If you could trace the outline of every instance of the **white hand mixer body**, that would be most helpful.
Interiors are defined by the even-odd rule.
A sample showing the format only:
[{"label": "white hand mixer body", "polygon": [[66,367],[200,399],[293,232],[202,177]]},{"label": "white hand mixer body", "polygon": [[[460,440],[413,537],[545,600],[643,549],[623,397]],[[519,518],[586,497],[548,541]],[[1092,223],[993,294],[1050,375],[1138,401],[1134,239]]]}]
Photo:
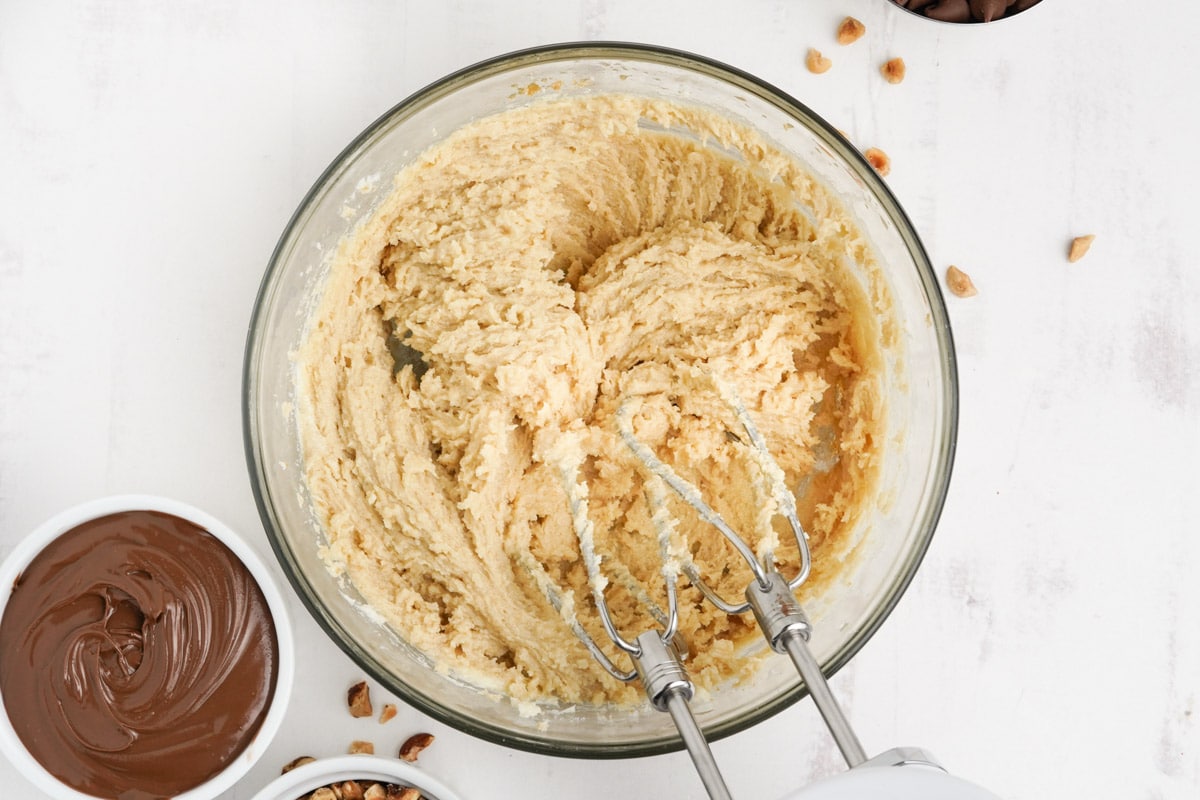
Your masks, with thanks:
[{"label": "white hand mixer body", "polygon": [[859,767],[825,779],[785,795],[781,800],[998,800],[997,796],[969,782],[946,773],[935,767],[920,765]]}]

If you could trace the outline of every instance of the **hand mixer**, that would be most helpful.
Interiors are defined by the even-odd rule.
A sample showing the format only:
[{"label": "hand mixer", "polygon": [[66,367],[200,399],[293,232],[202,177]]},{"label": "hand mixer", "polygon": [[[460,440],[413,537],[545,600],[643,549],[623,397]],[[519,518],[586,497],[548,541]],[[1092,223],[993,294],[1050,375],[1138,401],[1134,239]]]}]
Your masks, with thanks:
[{"label": "hand mixer", "polygon": [[[724,403],[732,410],[749,440],[748,454],[756,468],[772,512],[786,519],[799,549],[799,573],[787,580],[777,568],[769,536],[756,553],[701,496],[698,489],[655,455],[632,431],[630,399],[621,403],[615,421],[622,440],[650,473],[645,487],[661,560],[668,609],[662,611],[627,573],[615,576],[646,608],[658,625],[628,641],[616,628],[605,597],[608,578],[602,572],[587,508],[587,485],[579,481],[580,454],[556,456],[593,597],[605,633],[619,649],[629,655],[634,669],[619,669],[575,618],[572,601],[560,592],[543,570],[535,569],[544,592],[598,662],[614,677],[623,682],[640,681],[653,708],[669,713],[711,800],[733,800],[689,704],[695,690],[681,662],[686,656],[686,644],[678,634],[678,605],[676,585],[680,571],[715,607],[732,616],[750,611],[773,651],[790,657],[850,770],[789,794],[784,800],[863,800],[876,797],[904,800],[997,800],[991,793],[946,773],[934,759],[918,748],[893,748],[869,759],[807,645],[812,628],[793,592],[810,576],[811,558],[806,534],[798,518],[795,497],[787,487],[784,475],[734,388],[715,376],[709,376]],[[671,489],[729,542],[754,574],[741,600],[727,601],[708,585],[685,550],[673,545],[675,523],[667,508],[665,486]]]}]

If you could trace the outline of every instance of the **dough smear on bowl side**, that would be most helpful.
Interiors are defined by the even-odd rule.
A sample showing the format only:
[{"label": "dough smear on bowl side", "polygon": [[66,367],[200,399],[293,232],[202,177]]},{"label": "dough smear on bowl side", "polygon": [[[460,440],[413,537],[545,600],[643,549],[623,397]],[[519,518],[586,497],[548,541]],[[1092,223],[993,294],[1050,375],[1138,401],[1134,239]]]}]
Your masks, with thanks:
[{"label": "dough smear on bowl side", "polygon": [[[635,702],[639,691],[608,678],[545,598],[529,564],[575,594],[574,613],[598,641],[606,641],[591,602],[559,472],[547,456],[568,432],[583,450],[582,468],[597,545],[606,565],[663,603],[657,546],[639,468],[612,421],[622,398],[640,398],[633,428],[739,531],[752,531],[759,511],[753,464],[735,433],[739,427],[703,374],[715,374],[736,387],[797,494],[815,557],[811,593],[839,572],[856,519],[873,497],[883,419],[880,342],[886,338],[887,299],[869,299],[845,264],[871,267],[868,249],[838,205],[794,162],[736,123],[701,110],[621,94],[541,101],[477,121],[455,132],[400,173],[388,199],[340,246],[301,354],[299,388],[307,486],[328,538],[328,556],[397,632],[441,667],[520,701]],[[688,671],[699,686],[711,688],[748,668],[734,655],[756,632],[752,620],[726,617],[682,586],[681,629],[691,648]],[[724,596],[738,596],[749,577],[724,541],[681,504],[671,506],[701,571]],[[651,624],[627,587],[616,580],[607,594],[619,627],[633,636]],[[785,565],[795,558],[794,545],[778,554]]]}]

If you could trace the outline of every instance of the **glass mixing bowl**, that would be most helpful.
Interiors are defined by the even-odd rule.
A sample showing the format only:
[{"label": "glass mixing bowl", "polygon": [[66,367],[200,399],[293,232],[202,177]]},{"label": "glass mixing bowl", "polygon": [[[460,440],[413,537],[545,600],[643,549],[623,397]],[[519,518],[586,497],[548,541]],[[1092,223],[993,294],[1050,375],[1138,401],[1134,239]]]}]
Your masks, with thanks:
[{"label": "glass mixing bowl", "polygon": [[[701,57],[648,46],[590,43],[546,47],[514,53],[464,69],[414,94],[373,123],[336,158],[300,204],[271,257],[251,322],[244,367],[244,429],[247,458],[258,507],[275,552],[299,596],[328,635],[373,678],[420,710],[462,731],[511,747],[563,756],[626,757],[670,751],[682,746],[668,715],[649,709],[578,706],[545,709],[536,714],[444,674],[380,621],[349,582],[330,573],[320,555],[325,536],[308,500],[296,414],[295,356],[322,291],[330,255],[391,189],[390,178],[429,147],[472,120],[541,99],[539,92],[520,91],[532,84],[556,87],[559,96],[625,92],[711,109],[752,129],[799,162],[844,205],[873,248],[879,269],[856,275],[867,291],[891,295],[894,339],[886,354],[885,396],[887,415],[878,498],[861,518],[856,551],[837,582],[805,607],[815,625],[811,649],[829,675],[846,663],[883,622],[911,580],[931,539],[949,482],[957,421],[957,385],[951,333],[937,279],[912,225],[887,187],[850,143],[800,102],[748,74]],[[804,690],[787,658],[768,658],[753,676],[693,701],[694,714],[710,738],[720,738],[757,723],[803,697]]]}]

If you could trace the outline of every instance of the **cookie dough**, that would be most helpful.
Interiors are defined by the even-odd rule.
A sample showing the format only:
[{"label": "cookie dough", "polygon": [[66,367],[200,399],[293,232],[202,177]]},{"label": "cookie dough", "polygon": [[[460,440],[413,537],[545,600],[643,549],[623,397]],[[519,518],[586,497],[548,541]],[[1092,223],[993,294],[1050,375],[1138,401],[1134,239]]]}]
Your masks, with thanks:
[{"label": "cookie dough", "polygon": [[[701,110],[622,95],[545,99],[471,123],[425,153],[396,177],[393,192],[338,250],[299,359],[300,411],[307,486],[328,538],[327,558],[395,630],[442,668],[520,701],[626,702],[639,695],[603,672],[546,599],[533,574],[540,571],[574,594],[576,615],[599,642],[607,642],[592,605],[556,454],[566,436],[580,449],[597,549],[612,580],[607,596],[619,628],[631,639],[654,623],[629,586],[664,603],[655,535],[643,490],[645,474],[615,430],[614,417],[623,399],[635,403],[633,429],[660,457],[692,481],[735,528],[754,540],[763,500],[754,490],[759,473],[709,375],[735,386],[799,497],[800,515],[811,537],[816,569],[806,593],[835,577],[850,549],[853,523],[872,496],[882,424],[880,342],[887,305],[852,278],[848,263],[869,266],[868,250],[839,207],[797,164],[725,118]],[[727,618],[684,585],[680,627],[693,652],[687,668],[699,686],[712,687],[747,668],[741,646],[760,637],[749,618]],[[707,578],[727,597],[739,597],[750,577],[729,546],[685,505],[671,498],[681,540]],[[797,555],[778,519],[785,574]]]}]

